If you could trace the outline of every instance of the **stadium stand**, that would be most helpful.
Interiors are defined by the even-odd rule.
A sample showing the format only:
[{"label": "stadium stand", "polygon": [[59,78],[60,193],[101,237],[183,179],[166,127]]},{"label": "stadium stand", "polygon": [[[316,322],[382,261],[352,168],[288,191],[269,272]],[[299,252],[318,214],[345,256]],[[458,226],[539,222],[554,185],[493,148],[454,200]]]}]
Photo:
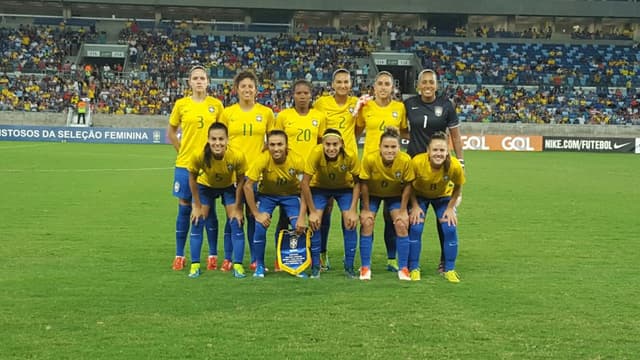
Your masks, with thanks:
[{"label": "stadium stand", "polygon": [[[282,24],[217,22],[206,29],[186,21],[125,20],[116,36],[118,43],[129,46],[128,62],[84,63],[78,53],[83,43],[104,43],[104,32],[96,31],[100,20],[33,16],[32,24],[0,29],[0,49],[4,55],[0,67],[0,109],[18,111],[62,111],[81,94],[90,98],[94,111],[112,114],[169,114],[174,101],[185,93],[184,76],[192,64],[199,63],[209,67],[213,94],[229,105],[236,100],[229,81],[239,69],[253,69],[262,81],[258,101],[272,107],[276,112],[293,104],[289,84],[302,77],[318,83],[315,94],[328,92],[327,83],[333,70],[341,66],[365,74],[364,81],[355,87],[356,94],[367,92],[368,57],[375,51],[383,49],[416,54],[422,67],[435,69],[444,85],[444,91],[454,100],[462,121],[486,122],[491,121],[516,122],[638,124],[638,97],[640,58],[636,44],[573,43],[569,40],[555,43],[534,41],[553,38],[550,27],[538,32],[534,26],[521,31],[507,31],[491,24],[479,26],[470,32],[468,23],[437,27],[424,24],[414,27],[404,24],[383,23],[375,35],[363,24],[346,24],[340,28],[325,26],[290,27]],[[629,40],[629,31],[607,33],[578,30],[570,34],[573,39],[598,39]]]}]

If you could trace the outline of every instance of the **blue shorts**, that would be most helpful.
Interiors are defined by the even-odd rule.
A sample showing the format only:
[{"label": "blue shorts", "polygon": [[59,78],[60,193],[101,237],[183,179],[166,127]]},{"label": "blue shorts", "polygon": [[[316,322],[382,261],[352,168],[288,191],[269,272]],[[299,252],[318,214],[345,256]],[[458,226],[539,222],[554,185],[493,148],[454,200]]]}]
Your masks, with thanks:
[{"label": "blue shorts", "polygon": [[198,191],[200,196],[200,200],[203,205],[214,206],[216,198],[221,197],[222,204],[226,206],[235,204],[236,198],[236,190],[235,186],[230,186],[226,188],[212,188],[206,185],[198,184]]},{"label": "blue shorts", "polygon": [[[370,206],[370,210],[376,214],[378,210],[383,199],[385,202],[385,204],[390,211],[402,208],[401,207],[401,197],[389,197],[381,198],[383,197],[370,196],[369,200]],[[361,209],[362,211],[362,206]]]},{"label": "blue shorts", "polygon": [[319,210],[323,210],[325,209],[330,198],[335,198],[341,210],[342,211],[347,211],[350,209],[353,197],[353,189],[348,188],[344,189],[331,189],[311,188],[312,197],[314,202],[314,206]]},{"label": "blue shorts", "polygon": [[295,227],[300,210],[300,197],[296,195],[270,195],[258,193],[257,198],[258,212],[265,212],[271,215],[276,207],[278,205],[284,208],[285,214],[290,220],[295,218],[295,221],[290,221],[293,227]]},{"label": "blue shorts", "polygon": [[192,198],[191,191],[189,185],[189,171],[185,168],[175,167],[174,172],[173,195],[178,198],[186,200],[191,202]]}]

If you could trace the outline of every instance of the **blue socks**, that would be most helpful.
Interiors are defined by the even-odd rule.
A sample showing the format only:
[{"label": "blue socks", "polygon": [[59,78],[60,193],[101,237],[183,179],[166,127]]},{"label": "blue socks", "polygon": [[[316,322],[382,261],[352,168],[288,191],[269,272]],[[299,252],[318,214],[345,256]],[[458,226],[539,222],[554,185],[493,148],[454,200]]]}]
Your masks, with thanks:
[{"label": "blue socks", "polygon": [[210,208],[208,216],[205,220],[205,228],[207,233],[207,237],[209,248],[209,255],[217,255],[217,251],[218,237],[217,239],[219,225],[215,207],[215,204]]},{"label": "blue socks", "polygon": [[233,220],[227,222],[230,228],[230,242],[232,242],[233,254],[233,264],[242,264],[243,260],[244,252],[244,233],[242,228],[236,219],[231,219]]},{"label": "blue socks", "polygon": [[[224,259],[231,260],[234,247],[233,245],[232,238],[232,232],[228,218],[225,224],[224,233],[223,237],[224,255]],[[244,248],[244,242],[243,245],[243,250]]]},{"label": "blue socks", "polygon": [[424,223],[419,223],[414,225],[410,225],[409,232],[409,259],[408,266],[409,270],[414,270],[419,268],[419,264],[421,248],[421,238],[423,233],[424,227]]},{"label": "blue socks", "polygon": [[311,238],[311,247],[310,249],[312,262],[312,266],[320,266],[320,261],[321,239],[321,235],[319,231],[315,231],[317,232],[313,232],[313,234]]},{"label": "blue socks", "polygon": [[455,269],[455,262],[457,257],[458,247],[458,243],[457,230],[455,226],[449,226],[448,224],[444,223],[442,227],[444,238],[443,250],[444,260],[444,270],[449,271]]},{"label": "blue socks", "polygon": [[361,235],[360,240],[360,245],[361,265],[364,267],[371,267],[371,259],[372,245],[373,239],[372,235],[364,236],[366,235]]},{"label": "blue socks", "polygon": [[205,220],[200,219],[196,224],[192,224],[190,237],[190,241],[191,263],[200,263],[200,255],[202,246],[203,238],[203,230],[205,226]]},{"label": "blue socks", "polygon": [[184,256],[184,249],[186,244],[187,236],[189,229],[190,223],[191,205],[183,205],[179,204],[177,217],[176,222],[176,256]]},{"label": "blue socks", "polygon": [[400,237],[400,235],[397,239],[398,264],[398,269],[408,268],[409,257],[410,251],[410,241],[408,236]]},{"label": "blue socks", "polygon": [[254,218],[255,229],[253,241],[252,240],[253,246],[253,257],[255,257],[255,262],[256,260],[259,267],[260,265],[264,266],[265,247],[266,237],[266,228],[260,223],[255,222]]},{"label": "blue socks", "polygon": [[356,229],[348,230],[343,228],[344,245],[345,257],[344,261],[344,265],[346,269],[352,269],[354,265],[354,262],[357,244],[357,233]]}]

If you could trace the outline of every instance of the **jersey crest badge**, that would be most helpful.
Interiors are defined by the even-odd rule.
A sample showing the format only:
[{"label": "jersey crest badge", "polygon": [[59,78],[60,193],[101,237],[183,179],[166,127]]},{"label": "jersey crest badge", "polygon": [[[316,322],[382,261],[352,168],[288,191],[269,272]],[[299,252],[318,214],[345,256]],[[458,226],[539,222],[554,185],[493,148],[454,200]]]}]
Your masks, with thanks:
[{"label": "jersey crest badge", "polygon": [[444,181],[448,182],[449,180],[449,176],[447,175],[446,174],[443,178]]},{"label": "jersey crest badge", "polygon": [[393,113],[392,111],[392,116],[393,118],[397,118],[398,116],[398,114],[395,110]]},{"label": "jersey crest badge", "polygon": [[347,170],[347,166],[344,164],[343,163],[340,167],[340,169],[343,173],[344,172]]},{"label": "jersey crest badge", "polygon": [[314,119],[312,120],[312,124],[314,127],[318,127],[318,120]]},{"label": "jersey crest badge", "polygon": [[443,112],[443,107],[439,106],[435,106],[434,108],[434,112],[437,117],[442,116]]},{"label": "jersey crest badge", "polygon": [[294,176],[296,172],[294,168],[289,168],[288,171],[289,174],[293,176],[293,174]]},{"label": "jersey crest badge", "polygon": [[233,164],[227,164],[227,168],[229,171],[233,171],[234,167]]},{"label": "jersey crest badge", "polygon": [[209,110],[210,113],[214,113],[215,111],[215,107],[213,106],[209,106],[208,110]]},{"label": "jersey crest badge", "polygon": [[402,174],[401,173],[400,171],[396,171],[395,176],[397,179],[400,179]]},{"label": "jersey crest badge", "polygon": [[256,115],[256,120],[257,122],[261,122],[262,120],[263,119],[261,115]]}]

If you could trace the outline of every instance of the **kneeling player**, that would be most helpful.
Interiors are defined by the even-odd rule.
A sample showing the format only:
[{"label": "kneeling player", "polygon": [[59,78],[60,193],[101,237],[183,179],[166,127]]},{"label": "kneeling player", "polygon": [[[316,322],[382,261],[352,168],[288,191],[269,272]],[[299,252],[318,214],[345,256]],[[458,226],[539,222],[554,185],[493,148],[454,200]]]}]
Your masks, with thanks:
[{"label": "kneeling player", "polygon": [[[188,169],[190,174],[189,181],[190,188],[193,195],[193,207],[191,215],[192,226],[190,246],[192,261],[189,277],[195,278],[200,275],[200,254],[202,243],[204,221],[207,217],[211,207],[215,206],[215,198],[220,197],[225,208],[231,230],[231,237],[234,245],[233,249],[234,277],[241,278],[246,276],[242,263],[244,251],[244,234],[242,226],[243,218],[241,207],[242,201],[242,186],[247,165],[243,153],[227,148],[228,138],[227,128],[224,124],[215,122],[209,127],[208,140],[203,152],[194,156]],[[237,187],[233,184],[234,176],[238,181]]]},{"label": "kneeling player", "polygon": [[[416,175],[413,187],[412,203],[410,217],[411,222],[408,264],[412,280],[420,280],[419,261],[421,246],[421,241],[424,225],[424,219],[429,205],[433,206],[438,220],[443,230],[444,244],[443,248],[444,262],[444,278],[450,282],[455,283],[461,282],[455,268],[458,247],[456,203],[462,191],[462,186],[465,182],[464,172],[459,160],[449,155],[448,136],[443,132],[437,132],[432,135],[426,152],[415,156],[411,161]],[[398,247],[400,254],[400,243]]]},{"label": "kneeling player", "polygon": [[312,278],[320,277],[321,225],[324,211],[331,198],[335,198],[342,212],[342,222],[345,254],[344,261],[345,272],[348,277],[355,278],[355,272],[353,268],[357,238],[356,229],[358,218],[356,207],[359,194],[358,176],[359,172],[359,163],[356,155],[346,153],[341,133],[335,129],[327,129],[323,134],[322,143],[313,148],[309,156],[301,186],[302,195],[309,208],[309,225],[313,231],[311,242],[312,270]]},{"label": "kneeling player", "polygon": [[[301,233],[305,231],[305,219],[306,209],[305,202],[300,197],[300,179],[304,171],[304,160],[294,152],[289,152],[287,148],[288,139],[286,133],[281,130],[273,130],[267,134],[267,142],[268,152],[263,152],[254,162],[247,174],[247,178],[243,188],[248,207],[255,218],[256,224],[253,242],[257,266],[253,276],[261,279],[265,274],[264,257],[265,253],[266,229],[270,226],[272,213],[276,206],[281,206],[296,230]],[[260,179],[257,196],[254,192],[253,186]]]},{"label": "kneeling player", "polygon": [[[372,152],[364,156],[360,173],[361,185],[361,211],[360,215],[361,227],[360,245],[361,261],[360,280],[371,280],[371,264],[372,238],[376,213],[382,200],[389,204],[390,215],[393,222],[397,238],[399,258],[404,255],[400,253],[400,243],[409,241],[408,234],[409,218],[407,210],[411,192],[411,183],[414,179],[414,174],[409,155],[400,151],[400,135],[397,128],[387,127],[381,136],[378,152]],[[398,272],[398,277],[402,280],[411,279],[406,268]]]}]

